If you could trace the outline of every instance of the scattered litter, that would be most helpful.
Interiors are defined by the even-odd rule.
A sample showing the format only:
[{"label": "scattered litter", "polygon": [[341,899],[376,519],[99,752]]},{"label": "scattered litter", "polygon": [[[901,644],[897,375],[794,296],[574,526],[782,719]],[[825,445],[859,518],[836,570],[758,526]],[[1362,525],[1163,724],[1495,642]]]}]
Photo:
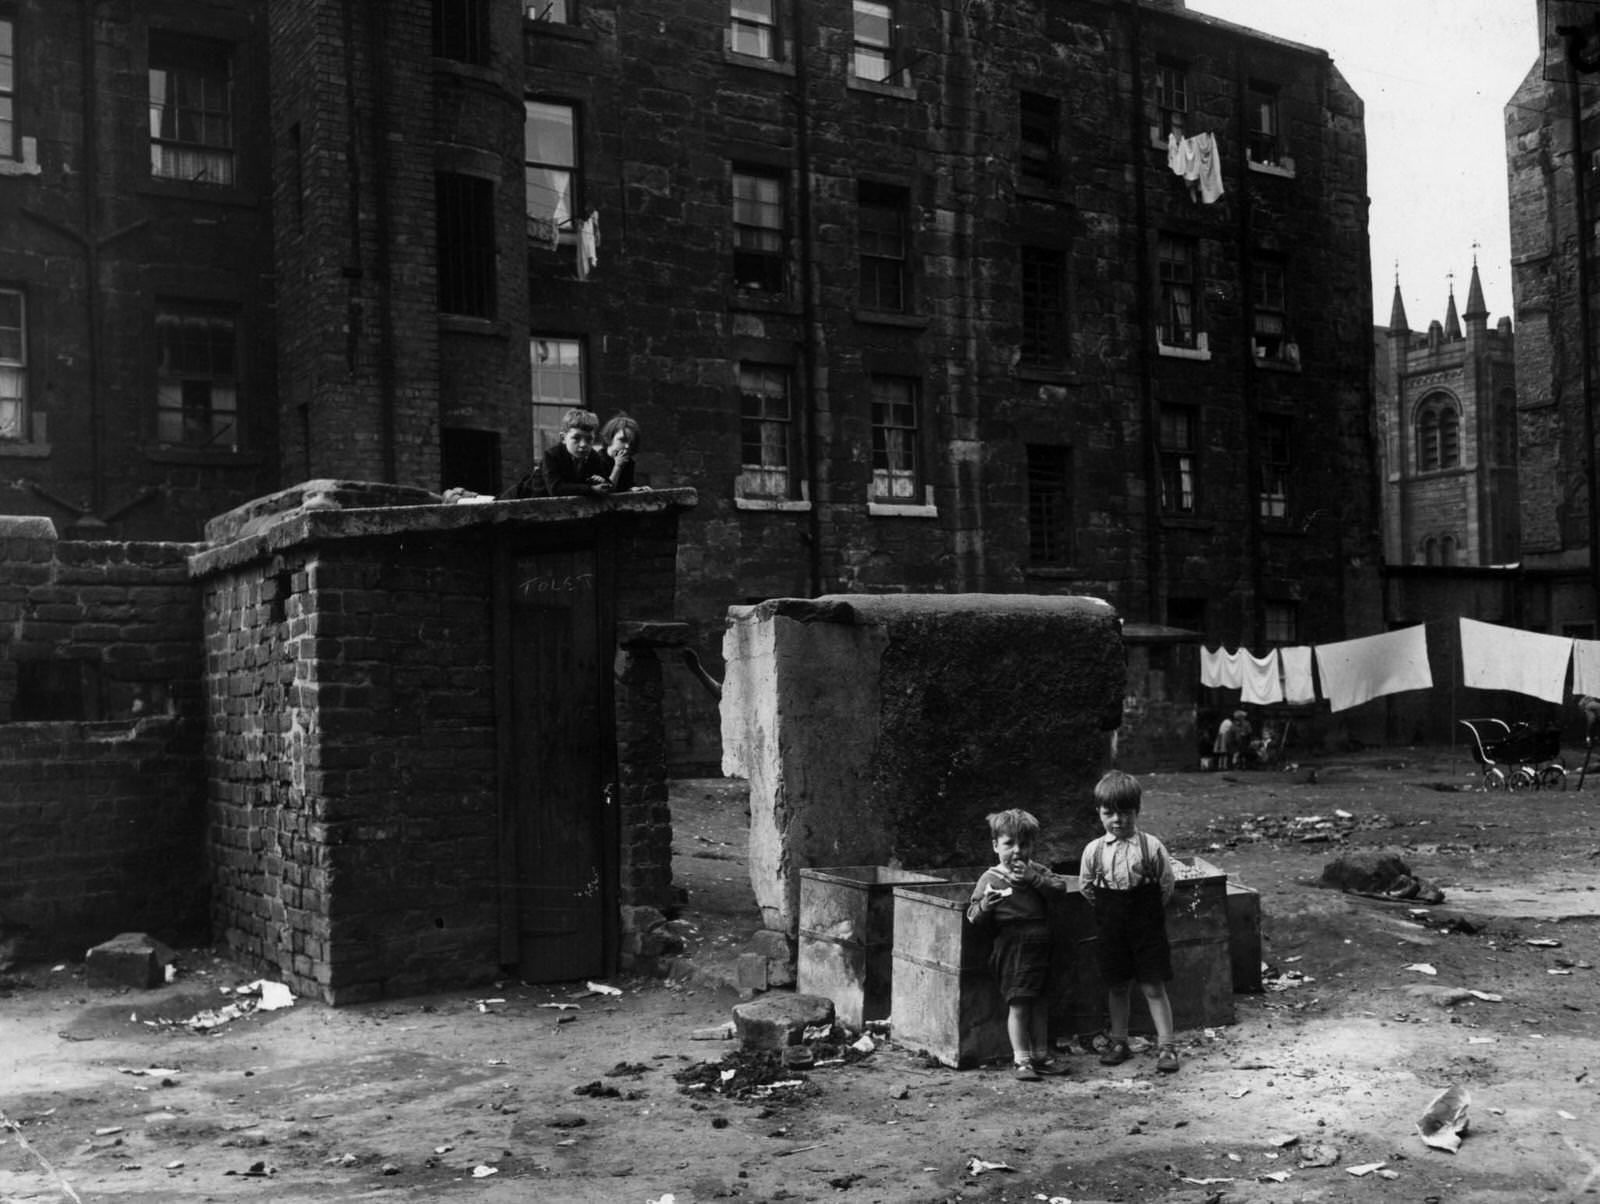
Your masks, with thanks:
[{"label": "scattered litter", "polygon": [[1428,1146],[1454,1153],[1459,1149],[1462,1136],[1468,1128],[1467,1112],[1470,1102],[1470,1093],[1464,1086],[1454,1085],[1437,1094],[1417,1123],[1417,1132]]},{"label": "scattered litter", "polygon": [[1429,975],[1437,975],[1438,971],[1433,965],[1426,963],[1413,963],[1406,966],[1405,969]]},{"label": "scattered litter", "polygon": [[1558,940],[1549,938],[1525,938],[1524,944],[1535,947],[1546,948],[1554,948],[1561,947],[1562,942]]},{"label": "scattered litter", "polygon": [[1285,1182],[1292,1177],[1291,1172],[1285,1171],[1276,1171],[1259,1175],[1258,1179],[1262,1181],[1268,1181],[1276,1183],[1281,1183]]},{"label": "scattered litter", "polygon": [[1006,1171],[1015,1173],[1015,1168],[1004,1162],[998,1162],[986,1161],[975,1156],[970,1158],[966,1166],[967,1173],[974,1176],[991,1171]]},{"label": "scattered litter", "polygon": [[473,1168],[472,1174],[474,1178],[485,1178],[494,1175],[498,1173],[498,1168],[494,1166],[483,1164],[479,1164]]},{"label": "scattered litter", "polygon": [[1315,982],[1314,978],[1295,969],[1281,971],[1274,967],[1263,963],[1263,986],[1266,990],[1277,992]]},{"label": "scattered litter", "polygon": [[860,1053],[867,1054],[874,1052],[876,1048],[876,1044],[870,1035],[864,1033],[859,1039],[851,1044],[850,1048]]},{"label": "scattered litter", "polygon": [[64,972],[67,968],[65,963],[54,965],[51,969],[52,973]]},{"label": "scattered litter", "polygon": [[257,1010],[266,1011],[277,1010],[293,1006],[295,998],[286,984],[262,979],[258,979],[234,989],[234,996],[258,996]]},{"label": "scattered litter", "polygon": [[1183,1177],[1181,1181],[1187,1183],[1204,1186],[1235,1182],[1232,1177],[1209,1177],[1203,1178]]},{"label": "scattered litter", "polygon": [[1235,1090],[1231,1090],[1226,1093],[1229,1098],[1236,1099],[1241,1099],[1250,1092],[1250,1087],[1242,1087]]},{"label": "scattered litter", "polygon": [[183,1072],[176,1068],[137,1068],[121,1067],[118,1072],[125,1074],[135,1076],[162,1077],[170,1077],[178,1075]]},{"label": "scattered litter", "polygon": [[123,1126],[108,1126],[95,1129],[93,1135],[97,1137],[107,1136],[117,1134],[123,1132]]},{"label": "scattered litter", "polygon": [[163,1169],[172,1170],[181,1169],[186,1165],[183,1159],[177,1159],[164,1164]]},{"label": "scattered litter", "polygon": [[1315,1143],[1303,1149],[1303,1154],[1297,1164],[1300,1169],[1319,1167],[1328,1167],[1337,1164],[1341,1153],[1337,1147],[1323,1143]]},{"label": "scattered litter", "polygon": [[1346,1168],[1348,1174],[1358,1177],[1363,1177],[1377,1171],[1381,1171],[1387,1164],[1381,1162],[1358,1165]]},{"label": "scattered litter", "polygon": [[564,1011],[569,1010],[579,1010],[579,1005],[567,1002],[547,1002],[538,1004],[537,1007],[547,1009],[552,1009]]},{"label": "scattered litter", "polygon": [[1297,1134],[1283,1134],[1269,1138],[1269,1144],[1279,1148],[1285,1148],[1296,1144],[1300,1139]]},{"label": "scattered litter", "polygon": [[248,1170],[242,1172],[231,1170],[225,1172],[225,1176],[256,1177],[271,1177],[277,1173],[277,1168],[262,1161],[257,1161],[251,1165]]},{"label": "scattered litter", "polygon": [[608,996],[619,996],[623,994],[622,990],[610,985],[587,980],[586,985],[587,993]]},{"label": "scattered litter", "polygon": [[437,1155],[443,1155],[453,1150],[455,1146],[448,1144],[434,1147],[434,1153]]},{"label": "scattered litter", "polygon": [[736,1027],[734,1022],[730,1021],[718,1026],[696,1029],[691,1034],[691,1040],[725,1040],[732,1039],[736,1034]]},{"label": "scattered litter", "polygon": [[486,1064],[492,1066],[504,1066],[508,1064],[505,1059],[495,1058],[497,1059],[489,1059]]},{"label": "scattered litter", "polygon": [[1547,974],[1552,975],[1564,976],[1571,975],[1572,970],[1563,968],[1547,968]]},{"label": "scattered litter", "polygon": [[676,1204],[676,1196],[672,1193],[667,1193],[658,1198],[648,1201],[647,1204]]},{"label": "scattered litter", "polygon": [[1497,1042],[1497,1038],[1486,1036],[1475,1036],[1469,1037],[1468,1044],[1488,1044]]},{"label": "scattered litter", "polygon": [[1575,1120],[1577,1119],[1575,1115],[1565,1110],[1557,1109],[1557,1115],[1564,1120]]}]

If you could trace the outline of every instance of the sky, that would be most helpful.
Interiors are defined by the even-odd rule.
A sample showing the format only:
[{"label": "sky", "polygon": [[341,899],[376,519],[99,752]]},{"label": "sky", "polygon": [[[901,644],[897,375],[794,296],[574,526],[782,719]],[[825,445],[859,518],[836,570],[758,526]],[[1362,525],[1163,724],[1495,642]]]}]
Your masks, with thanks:
[{"label": "sky", "polygon": [[1477,260],[1491,327],[1512,312],[1506,164],[1503,134],[1505,104],[1541,55],[1536,0],[1187,0],[1187,8],[1326,51],[1365,105],[1375,324],[1388,323],[1398,263],[1401,293],[1412,330],[1444,317],[1453,272],[1458,312],[1464,307],[1476,241]]}]

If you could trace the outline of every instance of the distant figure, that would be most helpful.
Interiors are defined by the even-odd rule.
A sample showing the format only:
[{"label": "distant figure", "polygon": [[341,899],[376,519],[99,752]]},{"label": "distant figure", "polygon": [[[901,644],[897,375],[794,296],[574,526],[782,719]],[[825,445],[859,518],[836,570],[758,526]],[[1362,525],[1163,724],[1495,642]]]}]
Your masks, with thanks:
[{"label": "distant figure", "polygon": [[611,466],[604,455],[594,447],[599,418],[591,411],[573,407],[563,414],[561,440],[546,451],[542,461],[544,484],[550,496],[605,496],[612,491],[610,476]]},{"label": "distant figure", "polygon": [[1219,725],[1212,745],[1213,765],[1216,769],[1225,769],[1233,767],[1237,747],[1235,740],[1235,718],[1231,716],[1224,718]]},{"label": "distant figure", "polygon": [[1014,1055],[1013,1075],[1021,1081],[1035,1081],[1061,1070],[1051,1052],[1048,1029],[1048,997],[1055,951],[1045,895],[1054,894],[1064,898],[1069,888],[1067,880],[1031,860],[1040,822],[1026,810],[1012,809],[987,816],[997,864],[984,872],[976,883],[966,913],[969,921],[993,932],[990,965],[1008,1009],[1007,1029]]},{"label": "distant figure", "polygon": [[607,461],[607,474],[613,492],[624,492],[635,488],[635,459],[639,444],[639,423],[625,412],[618,412],[600,429],[599,444],[601,452]]},{"label": "distant figure", "polygon": [[1175,877],[1170,856],[1160,840],[1138,828],[1143,793],[1137,778],[1115,769],[1105,774],[1094,787],[1094,799],[1105,834],[1086,845],[1079,867],[1081,889],[1094,911],[1096,923],[1096,950],[1103,979],[1107,985],[1110,1028],[1100,1062],[1107,1066],[1119,1065],[1131,1056],[1128,1038],[1132,985],[1137,981],[1156,1029],[1157,1071],[1171,1074],[1179,1069],[1172,1010],[1165,983],[1173,978],[1170,948],[1165,925],[1165,904],[1175,890]]}]

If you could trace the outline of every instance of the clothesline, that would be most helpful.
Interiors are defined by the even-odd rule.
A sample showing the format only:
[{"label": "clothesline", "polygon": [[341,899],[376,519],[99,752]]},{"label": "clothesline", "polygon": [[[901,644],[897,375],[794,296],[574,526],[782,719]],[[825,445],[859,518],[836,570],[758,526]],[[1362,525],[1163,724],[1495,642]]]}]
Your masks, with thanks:
[{"label": "clothesline", "polygon": [[[1335,712],[1388,694],[1433,687],[1424,623],[1394,631],[1335,643],[1274,649],[1259,658],[1247,650],[1201,649],[1200,685],[1241,689],[1241,703],[1310,703],[1317,698],[1316,686]],[[1464,618],[1458,620],[1463,686],[1525,694],[1559,705],[1563,701],[1569,665],[1572,671],[1571,692],[1576,695],[1600,695],[1600,641],[1547,635]],[[1310,670],[1315,661],[1315,682]]]}]

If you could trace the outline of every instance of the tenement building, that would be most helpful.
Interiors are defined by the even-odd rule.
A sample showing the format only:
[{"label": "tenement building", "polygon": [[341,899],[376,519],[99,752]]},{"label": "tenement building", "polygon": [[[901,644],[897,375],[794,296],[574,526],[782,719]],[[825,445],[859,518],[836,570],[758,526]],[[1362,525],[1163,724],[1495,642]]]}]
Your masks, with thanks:
[{"label": "tenement building", "polygon": [[[682,516],[675,610],[714,671],[728,605],[775,597],[897,591],[1086,594],[1107,598],[1129,621],[1261,650],[1379,630],[1364,107],[1324,52],[1187,11],[1180,0],[527,0],[142,0],[0,0],[0,511],[51,516],[65,534],[193,540],[208,516],[295,481],[334,478],[496,494],[523,473],[574,403],[641,422],[640,483],[697,489],[698,507]],[[715,702],[685,673],[667,689],[677,762],[716,765]]]}]

